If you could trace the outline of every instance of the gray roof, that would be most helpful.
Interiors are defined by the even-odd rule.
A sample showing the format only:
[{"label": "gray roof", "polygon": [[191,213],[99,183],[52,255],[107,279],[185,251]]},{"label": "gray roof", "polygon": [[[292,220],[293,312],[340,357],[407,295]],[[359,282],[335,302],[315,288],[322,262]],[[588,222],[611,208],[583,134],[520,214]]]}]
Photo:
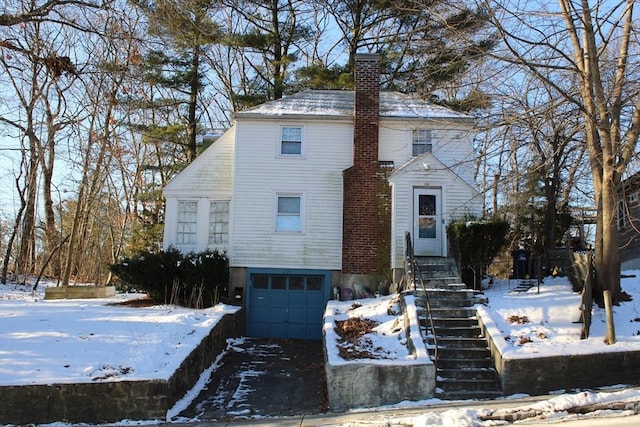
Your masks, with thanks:
[{"label": "gray roof", "polygon": [[[234,113],[236,118],[260,117],[307,116],[319,118],[324,117],[335,117],[352,118],[354,110],[354,91],[338,90],[305,90],[305,91],[276,100],[266,102],[260,105]],[[400,92],[392,92],[380,91],[380,117],[389,118],[422,119],[439,119],[472,120],[471,116],[456,112],[447,108],[430,103]]]}]

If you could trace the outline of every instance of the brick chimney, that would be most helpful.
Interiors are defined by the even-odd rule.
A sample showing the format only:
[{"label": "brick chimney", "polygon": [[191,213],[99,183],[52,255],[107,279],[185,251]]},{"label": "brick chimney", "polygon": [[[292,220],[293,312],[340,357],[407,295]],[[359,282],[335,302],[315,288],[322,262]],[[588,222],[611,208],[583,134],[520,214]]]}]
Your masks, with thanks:
[{"label": "brick chimney", "polygon": [[380,198],[381,186],[378,163],[380,67],[378,54],[357,54],[355,62],[355,94],[354,117],[353,166],[344,171],[343,230],[343,245],[342,262],[343,286],[355,281],[372,286],[363,275],[370,278],[381,270],[381,260],[386,256],[388,262],[389,254],[384,254],[384,240],[388,241],[390,230],[384,230],[383,220],[384,212]]}]

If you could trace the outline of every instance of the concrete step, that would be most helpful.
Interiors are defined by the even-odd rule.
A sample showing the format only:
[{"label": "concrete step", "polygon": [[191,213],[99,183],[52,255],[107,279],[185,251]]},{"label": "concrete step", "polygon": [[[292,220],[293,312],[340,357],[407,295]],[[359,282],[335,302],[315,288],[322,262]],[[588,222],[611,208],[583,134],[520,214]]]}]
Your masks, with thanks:
[{"label": "concrete step", "polygon": [[[487,348],[487,342],[485,338],[481,337],[437,337],[437,343],[439,348],[476,348],[478,347]],[[434,338],[430,333],[425,337],[425,341],[428,346],[434,345]]]},{"label": "concrete step", "polygon": [[[430,289],[427,290],[428,294],[430,300],[443,299],[451,300],[460,299],[469,299],[473,300],[478,292],[473,290],[467,289],[460,290],[452,289],[448,288]],[[419,290],[418,294],[423,292]]]},{"label": "concrete step", "polygon": [[493,362],[490,357],[459,359],[461,358],[450,359],[452,358],[444,358],[439,356],[437,362],[437,368],[442,369],[462,369],[460,370],[469,369],[474,369],[491,367]]},{"label": "concrete step", "polygon": [[444,318],[440,317],[432,317],[433,323],[436,328],[450,328],[473,327],[478,327],[478,322],[477,318],[473,317],[448,317]]},{"label": "concrete step", "polygon": [[[434,277],[426,277],[422,276],[422,281],[427,289],[437,290],[442,289],[449,289],[448,285],[453,282],[458,281],[457,277],[450,276]],[[415,280],[419,287],[421,287],[420,279],[417,276]]]},{"label": "concrete step", "polygon": [[434,318],[450,318],[454,317],[463,318],[475,318],[477,311],[474,307],[431,307],[431,313]]},{"label": "concrete step", "polygon": [[437,378],[456,379],[469,379],[488,380],[492,380],[498,382],[499,377],[495,369],[491,368],[483,368],[451,369],[437,369]]},{"label": "concrete step", "polygon": [[[476,304],[476,299],[469,298],[467,299],[452,299],[434,298],[436,299],[429,298],[429,304],[432,309],[437,308],[448,308],[453,307],[464,308],[471,307]],[[421,303],[426,306],[426,301],[424,298],[418,299],[418,296],[415,303],[420,304],[420,300],[425,301]]]},{"label": "concrete step", "polygon": [[[476,325],[474,326],[446,327],[441,327],[435,326],[435,330],[434,332],[437,337],[457,337],[476,338],[481,336],[481,331],[480,327]],[[427,325],[429,328],[431,327]]]},{"label": "concrete step", "polygon": [[503,396],[502,391],[498,390],[494,391],[482,390],[472,390],[466,391],[462,390],[456,391],[447,391],[440,389],[436,388],[435,397],[444,400],[490,400],[498,398]]},{"label": "concrete step", "polygon": [[[491,360],[491,354],[489,349],[485,347],[465,347],[455,348],[438,346],[438,360],[446,359],[447,360],[476,360],[485,359]],[[430,351],[430,352],[436,350],[434,346]],[[490,363],[487,367],[491,367]]]},{"label": "concrete step", "polygon": [[446,392],[461,391],[493,391],[491,392],[500,391],[499,383],[494,379],[461,379],[457,378],[453,379],[442,378],[438,378],[436,386]]}]

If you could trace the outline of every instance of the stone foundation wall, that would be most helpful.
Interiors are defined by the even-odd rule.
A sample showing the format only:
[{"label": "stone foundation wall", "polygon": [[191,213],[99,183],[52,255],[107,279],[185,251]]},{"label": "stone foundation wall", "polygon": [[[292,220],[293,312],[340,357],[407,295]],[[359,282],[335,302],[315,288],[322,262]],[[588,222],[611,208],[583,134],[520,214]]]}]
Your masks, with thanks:
[{"label": "stone foundation wall", "polygon": [[169,409],[190,390],[204,370],[210,366],[220,352],[224,350],[227,338],[241,336],[244,330],[242,309],[238,313],[225,315],[201,343],[183,362],[179,368],[169,380],[127,381],[91,383],[9,386],[0,387],[0,424],[33,424],[59,422],[96,424],[125,420],[164,420]]}]

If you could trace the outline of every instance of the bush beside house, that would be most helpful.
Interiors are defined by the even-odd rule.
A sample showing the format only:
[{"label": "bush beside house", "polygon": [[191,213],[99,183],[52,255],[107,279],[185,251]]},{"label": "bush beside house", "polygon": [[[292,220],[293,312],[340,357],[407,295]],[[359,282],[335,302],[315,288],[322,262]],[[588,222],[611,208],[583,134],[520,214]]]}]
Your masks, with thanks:
[{"label": "bush beside house", "polygon": [[219,302],[222,296],[227,295],[227,290],[229,278],[229,264],[227,256],[216,251],[209,251],[183,254],[178,249],[170,248],[167,250],[154,253],[148,252],[141,252],[134,256],[125,258],[119,262],[110,266],[111,271],[117,276],[124,288],[147,292],[151,298],[168,303],[173,303],[194,308],[199,308],[213,306]]},{"label": "bush beside house", "polygon": [[494,258],[506,243],[506,237],[510,227],[509,223],[505,220],[497,218],[485,220],[480,220],[472,218],[463,218],[449,223],[446,230],[450,240],[451,252],[455,259],[462,276],[462,280],[469,288],[480,290],[482,277]]}]

